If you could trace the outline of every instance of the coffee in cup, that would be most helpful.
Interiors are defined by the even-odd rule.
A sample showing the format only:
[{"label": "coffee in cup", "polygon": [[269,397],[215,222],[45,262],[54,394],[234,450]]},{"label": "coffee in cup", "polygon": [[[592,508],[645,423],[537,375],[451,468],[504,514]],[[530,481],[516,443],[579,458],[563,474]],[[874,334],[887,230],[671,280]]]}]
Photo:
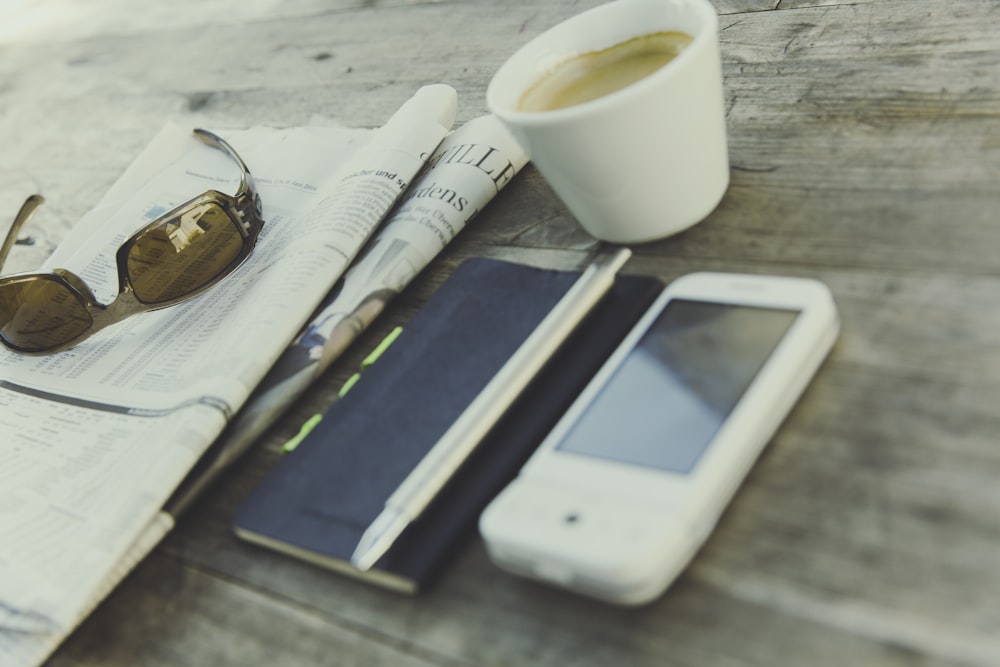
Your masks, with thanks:
[{"label": "coffee in cup", "polygon": [[635,37],[607,48],[578,55],[560,64],[540,79],[523,94],[518,104],[518,110],[527,112],[550,111],[580,104],[617,91],[648,76],[675,58],[694,38],[677,30],[645,34]]},{"label": "coffee in cup", "polygon": [[487,89],[487,105],[526,150],[537,169],[585,230],[598,239],[618,243],[639,243],[668,237],[701,221],[718,205],[730,181],[716,9],[708,0],[618,0],[587,10],[540,34],[515,52],[495,73]]}]

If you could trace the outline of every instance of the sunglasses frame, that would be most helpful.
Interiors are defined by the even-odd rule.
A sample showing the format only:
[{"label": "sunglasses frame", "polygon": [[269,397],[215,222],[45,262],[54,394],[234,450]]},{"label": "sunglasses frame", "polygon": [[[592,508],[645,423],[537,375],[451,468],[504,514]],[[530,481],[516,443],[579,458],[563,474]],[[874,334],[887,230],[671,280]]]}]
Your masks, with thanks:
[{"label": "sunglasses frame", "polygon": [[[144,226],[127,239],[115,252],[118,278],[118,295],[108,304],[100,304],[84,281],[69,270],[57,268],[47,272],[21,273],[0,277],[0,287],[31,281],[46,280],[59,284],[70,292],[91,318],[91,325],[78,335],[62,344],[42,349],[26,348],[15,345],[0,336],[0,340],[8,348],[24,354],[50,354],[70,348],[108,326],[136,314],[172,306],[198,296],[230,274],[248,258],[254,247],[264,224],[261,201],[249,169],[243,160],[227,142],[210,131],[198,128],[193,131],[194,136],[205,144],[224,152],[238,164],[241,170],[241,182],[237,194],[231,195],[214,190],[209,190],[175,207]],[[187,210],[194,210],[206,204],[214,204],[220,207],[237,227],[243,241],[241,249],[234,259],[202,286],[170,300],[152,303],[144,302],[138,298],[128,274],[128,255],[141,237],[170,219],[178,217]],[[20,229],[44,200],[41,195],[32,195],[22,205],[0,249],[0,269],[4,263]]]}]

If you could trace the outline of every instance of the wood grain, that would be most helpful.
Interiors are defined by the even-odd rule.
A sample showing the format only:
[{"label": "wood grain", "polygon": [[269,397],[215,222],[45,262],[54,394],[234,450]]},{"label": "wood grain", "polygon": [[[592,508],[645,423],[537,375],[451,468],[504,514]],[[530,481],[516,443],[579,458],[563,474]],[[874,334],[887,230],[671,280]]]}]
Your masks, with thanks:
[{"label": "wood grain", "polygon": [[[1000,224],[1000,31],[1000,5],[992,0],[718,0],[732,172],[732,184],[719,208],[704,222],[679,236],[638,247],[626,271],[671,279],[697,269],[812,276],[832,287],[844,326],[835,350],[748,478],[705,547],[664,598],[637,610],[611,608],[503,574],[489,563],[476,535],[457,547],[453,564],[432,589],[414,598],[398,597],[239,542],[228,531],[233,510],[279,458],[278,448],[308,416],[321,409],[364,355],[393,325],[404,324],[462,260],[482,255],[556,268],[578,268],[603,247],[584,233],[530,165],[260,444],[54,655],[49,665],[520,665],[907,666],[1000,664],[1000,447]],[[302,124],[319,115],[366,127],[379,125],[420,84],[443,81],[459,90],[459,123],[485,113],[485,85],[502,60],[534,35],[598,1],[514,2],[182,0],[158,7],[115,0],[34,0],[0,12],[0,210],[13,214],[24,195],[40,190],[49,200],[8,267],[21,270],[39,263],[167,120],[194,125]]]}]

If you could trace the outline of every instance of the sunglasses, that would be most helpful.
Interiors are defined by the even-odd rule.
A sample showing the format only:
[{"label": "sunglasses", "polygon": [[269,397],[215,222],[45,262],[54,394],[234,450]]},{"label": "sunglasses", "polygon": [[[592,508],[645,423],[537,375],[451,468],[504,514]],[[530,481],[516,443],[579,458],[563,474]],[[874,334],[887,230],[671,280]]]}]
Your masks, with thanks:
[{"label": "sunglasses", "polygon": [[[260,199],[247,166],[231,146],[213,133],[198,128],[192,133],[200,141],[229,155],[242,170],[241,184],[235,196],[209,190],[160,216],[127,239],[116,251],[119,292],[109,305],[100,304],[84,281],[69,270],[57,268],[49,272],[24,273],[0,277],[0,339],[9,348],[26,354],[47,354],[72,347],[102,329],[135,314],[177,304],[200,294],[236,269],[251,253],[263,225]],[[22,205],[0,249],[0,268],[14,244],[20,229],[44,200],[40,195],[32,195]]]}]

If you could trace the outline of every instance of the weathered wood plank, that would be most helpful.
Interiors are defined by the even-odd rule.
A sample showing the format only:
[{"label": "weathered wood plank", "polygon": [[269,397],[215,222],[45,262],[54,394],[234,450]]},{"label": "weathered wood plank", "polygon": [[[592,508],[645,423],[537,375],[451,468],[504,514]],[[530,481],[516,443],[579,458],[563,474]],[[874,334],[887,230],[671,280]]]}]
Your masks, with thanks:
[{"label": "weathered wood plank", "polygon": [[[684,253],[747,252],[764,261],[792,257],[804,262],[828,264],[846,256],[867,266],[919,266],[938,271],[958,256],[966,268],[996,269],[996,226],[989,224],[995,201],[990,186],[1000,172],[993,120],[1000,109],[996,67],[990,67],[991,39],[987,34],[944,39],[972,19],[987,19],[990,9],[980,2],[980,14],[937,11],[927,23],[911,3],[882,3],[747,14],[723,32],[732,161],[736,169],[728,198],[708,224],[666,244]],[[69,142],[52,130],[10,143],[0,160],[0,172],[22,184],[16,189],[52,191],[46,213],[60,220],[49,229],[64,229],[94,201],[168,116],[199,123],[204,116],[236,122],[303,122],[318,112],[358,125],[378,124],[422,82],[444,80],[460,89],[462,120],[482,112],[484,84],[505,53],[486,35],[487,29],[511,36],[509,50],[558,18],[558,10],[526,20],[514,10],[499,16],[480,7],[476,22],[458,18],[448,5],[398,8],[407,25],[437,25],[443,34],[464,34],[462,41],[436,40],[414,30],[394,35],[392,50],[369,38],[383,23],[376,11],[314,16],[289,39],[275,40],[271,23],[244,25],[245,48],[213,53],[213,66],[201,62],[215,37],[211,30],[193,35],[169,28],[101,43],[37,44],[26,60],[40,63],[11,78],[9,124],[42,117],[53,127],[91,127]],[[524,216],[508,241],[520,245],[589,244],[536,177],[535,188],[551,211],[543,216]],[[110,151],[103,125],[111,99],[116,107],[116,151]],[[14,125],[0,126],[5,136],[18,136]],[[149,62],[171,62],[171,67],[149,68]],[[58,82],[34,91],[35,81]],[[262,88],[263,79],[281,82]]]},{"label": "weathered wood plank", "polygon": [[[502,665],[512,664],[637,665],[991,665],[1000,663],[999,625],[1000,475],[996,398],[1000,393],[1000,186],[999,5],[991,0],[854,2],[846,0],[714,0],[719,11],[733,185],[718,210],[700,225],[674,238],[638,247],[627,270],[670,279],[698,269],[815,276],[831,286],[843,317],[843,333],[830,359],[760,460],[707,545],[666,597],[640,610],[614,609],[509,577],[490,565],[475,535],[457,549],[455,564],[425,596],[401,598],[239,542],[227,530],[232,511],[277,460],[279,447],[305,419],[325,406],[365,353],[395,324],[405,323],[462,259],[484,255],[556,268],[578,268],[603,247],[584,234],[530,165],[289,414],[53,658],[51,665],[307,664]],[[29,268],[42,259],[168,119],[191,124],[300,124],[319,114],[356,126],[376,126],[422,83],[444,81],[460,91],[459,123],[485,112],[485,84],[506,56],[537,33],[599,0],[545,2],[300,0],[181,1],[140,10],[124,0],[34,0],[31,9],[53,9],[51,26],[14,33],[9,14],[0,30],[0,215],[10,216],[27,193],[47,194],[30,247],[18,247],[9,269]]]},{"label": "weathered wood plank", "polygon": [[49,665],[96,666],[125,664],[149,667],[176,665],[280,665],[290,667],[396,665],[403,667],[421,667],[456,664],[428,651],[418,651],[412,646],[392,641],[371,641],[373,632],[347,620],[339,621],[297,602],[258,592],[168,558],[153,555],[106,602],[105,607],[122,609],[134,622],[123,632],[119,615],[98,611],[76,632]]},{"label": "weathered wood plank", "polygon": [[[790,660],[802,659],[818,665],[864,664],[893,665],[912,664],[907,648],[858,636],[846,637],[839,632],[753,600],[739,601],[719,587],[690,576],[682,577],[663,600],[639,610],[614,609],[506,576],[488,564],[480,546],[473,544],[455,560],[454,573],[427,594],[411,599],[377,591],[333,575],[316,576],[311,567],[241,545],[231,554],[249,568],[239,572],[240,586],[283,600],[288,594],[332,625],[353,627],[409,654],[439,656],[437,664],[497,665],[514,664],[559,664],[602,665],[620,661],[632,665],[768,665],[777,651]],[[183,560],[197,571],[205,567],[191,548],[219,534],[211,525],[175,542]],[[156,647],[166,642],[152,633],[141,638],[153,645],[133,655],[156,657]],[[215,554],[230,552],[233,545],[208,542]],[[115,616],[113,599],[95,615]],[[947,659],[926,657],[919,664],[948,664]],[[166,594],[162,603],[170,604],[175,598]],[[232,563],[225,564],[226,577],[232,572]],[[221,665],[241,663],[223,658]],[[181,591],[178,606],[188,597]],[[73,644],[65,652],[72,657]]]}]

